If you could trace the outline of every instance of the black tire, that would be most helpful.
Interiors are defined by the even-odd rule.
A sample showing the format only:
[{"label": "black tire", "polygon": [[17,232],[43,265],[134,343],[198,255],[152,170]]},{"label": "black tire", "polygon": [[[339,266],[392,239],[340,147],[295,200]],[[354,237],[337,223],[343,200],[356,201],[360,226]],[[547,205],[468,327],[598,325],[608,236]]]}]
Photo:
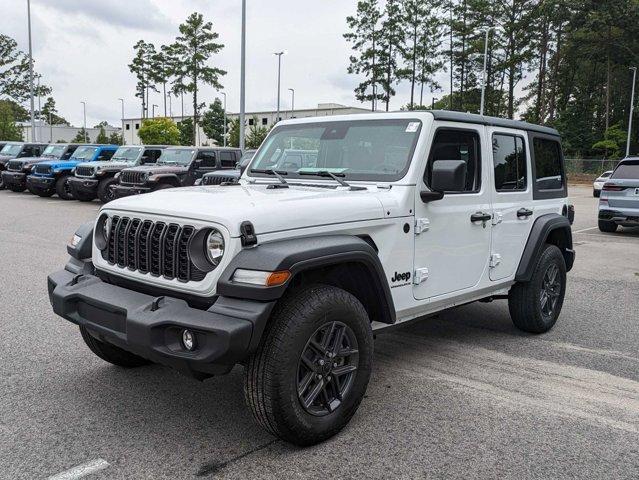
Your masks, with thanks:
[{"label": "black tire", "polygon": [[151,362],[143,358],[133,354],[113,345],[101,341],[92,336],[85,327],[80,326],[80,332],[85,343],[94,354],[105,361],[124,368],[134,368],[150,364]]},{"label": "black tire", "polygon": [[111,201],[115,198],[113,193],[110,187],[116,185],[118,182],[116,178],[110,177],[112,178],[107,178],[100,181],[98,185],[97,192],[98,199],[103,203],[107,203]]},{"label": "black tire", "polygon": [[[515,326],[521,330],[530,333],[545,333],[553,327],[561,311],[564,299],[566,286],[566,266],[564,257],[557,246],[547,244],[538,257],[530,282],[518,282],[511,288],[508,299],[510,315]],[[547,277],[554,269],[557,282],[550,286]],[[547,299],[544,305],[544,295]],[[551,307],[549,312],[547,306]]]},{"label": "black tire", "polygon": [[62,175],[56,180],[55,185],[55,192],[60,199],[66,200],[70,200],[75,199],[73,195],[68,184],[69,175]]},{"label": "black tire", "polygon": [[12,191],[16,193],[21,193],[25,191],[26,190],[26,186],[14,185],[13,184],[8,187],[11,191]]},{"label": "black tire", "polygon": [[[332,286],[314,285],[291,292],[279,302],[270,319],[257,351],[249,359],[245,367],[244,384],[245,399],[257,423],[272,434],[284,440],[300,446],[312,445],[325,440],[338,433],[352,418],[365,394],[372,368],[373,339],[370,321],[362,304],[350,293]],[[328,348],[324,348],[324,356],[320,355],[311,342],[323,343],[320,338],[326,341]],[[297,389],[305,382],[301,395],[307,400],[317,399],[304,407]],[[322,358],[309,359],[309,351]],[[313,397],[311,392],[318,388],[320,393]],[[321,363],[323,358],[332,359],[327,363]],[[336,347],[337,338],[341,338],[340,346]],[[319,370],[310,370],[309,364]]]},{"label": "black tire", "polygon": [[617,231],[618,227],[618,225],[613,221],[599,220],[598,223],[598,227],[601,232],[609,233],[613,233]]}]

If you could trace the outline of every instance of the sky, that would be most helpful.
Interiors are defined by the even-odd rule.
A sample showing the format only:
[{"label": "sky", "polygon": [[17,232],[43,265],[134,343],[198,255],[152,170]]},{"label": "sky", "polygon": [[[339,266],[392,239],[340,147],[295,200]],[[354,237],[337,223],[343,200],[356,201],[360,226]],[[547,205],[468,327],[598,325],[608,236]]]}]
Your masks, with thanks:
[{"label": "sky", "polygon": [[[221,81],[228,96],[227,108],[231,113],[239,111],[241,16],[241,0],[31,0],[35,70],[42,75],[42,82],[52,87],[59,113],[75,125],[83,125],[81,100],[87,103],[87,125],[92,126],[104,120],[116,126],[120,126],[121,110],[120,98],[125,98],[125,117],[140,117],[140,101],[134,96],[135,78],[127,67],[133,56],[133,45],[140,39],[159,45],[172,43],[178,32],[178,26],[193,12],[201,12],[220,35],[219,42],[225,45],[224,49],[210,60],[210,64],[228,71]],[[295,108],[314,108],[319,103],[339,103],[352,106],[361,106],[354,97],[353,91],[358,82],[357,76],[346,74],[351,47],[341,36],[347,31],[345,18],[355,12],[357,0],[247,0],[247,111],[275,110],[277,94],[277,57],[272,53],[286,49],[287,53],[282,59],[282,110],[290,108],[291,97],[288,88],[295,88]],[[0,0],[0,32],[14,38],[25,52],[28,48],[27,0]],[[408,85],[404,83],[391,103],[391,109],[398,109],[409,101]],[[209,104],[217,95],[211,87],[203,87],[200,96]],[[149,104],[157,104],[156,114],[163,111],[162,94],[154,94]],[[173,102],[173,114],[180,114],[179,101]],[[187,115],[193,108],[185,98]],[[430,103],[430,93],[425,102]]]}]

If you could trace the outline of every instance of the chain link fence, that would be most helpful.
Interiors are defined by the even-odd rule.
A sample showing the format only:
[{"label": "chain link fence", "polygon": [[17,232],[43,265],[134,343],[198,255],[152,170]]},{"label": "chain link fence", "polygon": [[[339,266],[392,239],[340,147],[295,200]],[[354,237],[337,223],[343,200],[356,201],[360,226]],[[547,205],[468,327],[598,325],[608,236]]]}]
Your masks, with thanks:
[{"label": "chain link fence", "polygon": [[566,158],[565,161],[567,177],[570,182],[591,182],[602,173],[609,170],[613,170],[620,160],[600,159],[588,159]]}]

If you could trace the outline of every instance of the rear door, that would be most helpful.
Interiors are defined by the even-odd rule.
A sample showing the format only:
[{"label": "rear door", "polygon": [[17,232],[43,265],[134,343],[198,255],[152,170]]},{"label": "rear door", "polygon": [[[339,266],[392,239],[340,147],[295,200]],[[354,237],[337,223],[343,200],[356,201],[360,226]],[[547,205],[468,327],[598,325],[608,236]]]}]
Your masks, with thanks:
[{"label": "rear door", "polygon": [[215,150],[200,150],[196,157],[196,163],[194,171],[194,175],[195,179],[200,178],[205,174],[219,169],[218,164],[218,159],[217,154]]},{"label": "rear door", "polygon": [[534,205],[532,195],[532,185],[530,155],[526,134],[517,130],[492,127],[487,130],[492,147],[492,162],[493,181],[491,186],[493,197],[493,226],[491,254],[490,279],[494,281],[514,275],[534,221]]}]

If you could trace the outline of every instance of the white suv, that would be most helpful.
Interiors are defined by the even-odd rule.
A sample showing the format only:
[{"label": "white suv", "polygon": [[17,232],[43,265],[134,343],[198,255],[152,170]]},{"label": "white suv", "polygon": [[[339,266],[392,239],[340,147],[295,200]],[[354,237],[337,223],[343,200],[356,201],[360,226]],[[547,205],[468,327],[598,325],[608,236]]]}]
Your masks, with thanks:
[{"label": "white suv", "polygon": [[[460,113],[435,111],[345,116],[284,121],[272,130],[237,184],[192,187],[121,199],[103,206],[95,222],[79,228],[68,250],[72,257],[66,267],[47,278],[54,312],[79,326],[84,341],[96,355],[118,366],[132,367],[154,362],[167,365],[200,379],[229,372],[235,364],[245,365],[245,398],[257,421],[274,435],[300,445],[314,444],[335,434],[350,420],[365,394],[372,368],[373,332],[455,306],[479,300],[507,299],[514,324],[528,333],[548,332],[560,315],[566,287],[566,275],[574,260],[564,164],[558,133],[552,129],[514,121]],[[308,161],[280,162],[290,149],[316,152]]]}]

